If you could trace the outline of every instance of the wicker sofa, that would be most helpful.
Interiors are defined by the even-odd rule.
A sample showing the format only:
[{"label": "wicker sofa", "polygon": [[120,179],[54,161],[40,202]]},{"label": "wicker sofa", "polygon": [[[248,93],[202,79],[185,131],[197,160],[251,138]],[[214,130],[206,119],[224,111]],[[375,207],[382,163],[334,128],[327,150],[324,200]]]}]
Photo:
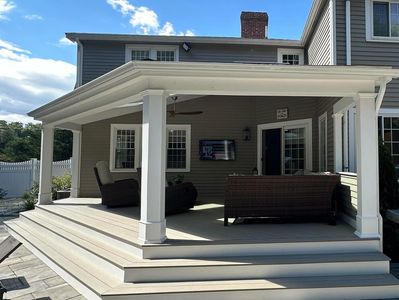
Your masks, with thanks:
[{"label": "wicker sofa", "polygon": [[303,217],[320,217],[324,218],[330,222],[335,222],[335,213],[334,194],[335,188],[339,182],[339,175],[297,175],[293,176],[228,176],[225,196],[224,219],[224,225],[228,226],[228,218],[249,217],[271,217],[276,218]]}]

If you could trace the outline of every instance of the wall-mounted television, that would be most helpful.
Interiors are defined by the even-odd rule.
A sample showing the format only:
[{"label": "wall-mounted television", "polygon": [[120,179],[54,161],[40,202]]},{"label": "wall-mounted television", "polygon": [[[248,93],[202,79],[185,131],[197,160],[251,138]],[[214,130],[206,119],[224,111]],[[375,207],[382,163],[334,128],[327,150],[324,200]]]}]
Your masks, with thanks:
[{"label": "wall-mounted television", "polygon": [[236,159],[235,148],[235,140],[200,140],[199,142],[200,160],[211,160],[215,161],[216,160],[230,161]]}]

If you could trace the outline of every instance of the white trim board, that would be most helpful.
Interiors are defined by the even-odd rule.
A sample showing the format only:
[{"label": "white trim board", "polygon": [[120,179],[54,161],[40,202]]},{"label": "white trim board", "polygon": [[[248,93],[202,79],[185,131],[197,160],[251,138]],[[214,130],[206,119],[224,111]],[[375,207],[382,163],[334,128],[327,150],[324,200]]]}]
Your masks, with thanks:
[{"label": "white trim board", "polygon": [[[326,112],[319,116],[318,121],[318,140],[319,138],[318,145],[318,155],[319,161],[318,159],[319,165],[319,170],[320,172],[325,171],[323,172],[327,171],[328,167],[328,121],[327,112]],[[325,154],[324,152],[325,158],[325,163],[324,170],[321,169],[321,135],[322,133],[320,129],[321,128],[320,125],[324,120],[325,122],[325,128],[324,132],[325,136]]]},{"label": "white trim board", "polygon": [[305,141],[306,145],[305,158],[305,165],[306,169],[311,170],[313,169],[313,156],[312,145],[313,147],[312,138],[312,118],[307,118],[309,119],[304,119],[288,121],[271,123],[265,124],[261,124],[257,125],[257,167],[260,173],[262,172],[262,131],[264,130],[281,128],[282,130],[287,127],[301,127],[305,128]]}]

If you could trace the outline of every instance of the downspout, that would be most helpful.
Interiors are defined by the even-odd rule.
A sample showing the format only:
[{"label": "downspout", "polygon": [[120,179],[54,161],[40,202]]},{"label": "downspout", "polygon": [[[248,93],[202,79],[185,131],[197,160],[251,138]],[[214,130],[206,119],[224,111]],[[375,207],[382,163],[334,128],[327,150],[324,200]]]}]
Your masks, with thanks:
[{"label": "downspout", "polygon": [[79,39],[77,37],[76,42],[78,46],[77,57],[77,76],[75,88],[77,88],[81,86],[82,84],[82,79],[83,61],[83,45]]},{"label": "downspout", "polygon": [[352,64],[351,57],[351,51],[352,53],[351,44],[351,2],[350,0],[346,0],[346,65],[350,65]]}]

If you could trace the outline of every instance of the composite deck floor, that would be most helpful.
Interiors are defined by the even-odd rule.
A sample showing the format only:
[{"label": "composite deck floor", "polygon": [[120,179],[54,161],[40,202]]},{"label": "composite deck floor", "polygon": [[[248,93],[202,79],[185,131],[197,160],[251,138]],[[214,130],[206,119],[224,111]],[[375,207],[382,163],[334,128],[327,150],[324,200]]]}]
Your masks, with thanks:
[{"label": "composite deck floor", "polygon": [[[197,205],[194,209],[181,214],[167,216],[167,244],[181,243],[220,242],[238,243],[253,242],[290,242],[323,241],[342,241],[359,239],[354,233],[354,229],[347,225],[340,223],[335,227],[322,222],[314,223],[291,223],[243,224],[231,224],[234,220],[230,219],[230,227],[223,226],[223,205],[209,203]],[[138,224],[140,217],[140,209],[136,207],[129,207],[108,209],[100,204],[100,199],[94,198],[70,198],[53,202],[57,211],[63,210],[65,215],[72,214],[75,219],[78,215],[83,223],[90,221],[94,226],[97,224],[115,232],[123,238],[137,241],[138,233]]]}]

